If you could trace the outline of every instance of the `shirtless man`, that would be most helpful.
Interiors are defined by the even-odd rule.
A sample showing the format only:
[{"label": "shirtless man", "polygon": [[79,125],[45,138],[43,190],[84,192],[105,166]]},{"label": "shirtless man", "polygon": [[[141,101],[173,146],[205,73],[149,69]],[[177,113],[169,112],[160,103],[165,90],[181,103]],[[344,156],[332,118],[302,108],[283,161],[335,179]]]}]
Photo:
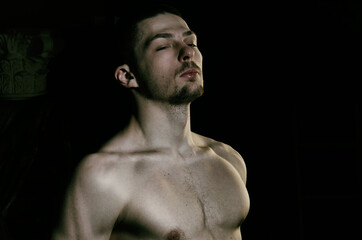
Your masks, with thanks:
[{"label": "shirtless man", "polygon": [[249,199],[246,187],[246,168],[242,157],[230,146],[192,132],[190,126],[190,103],[203,94],[202,56],[197,46],[195,33],[190,30],[186,22],[176,13],[167,9],[138,21],[136,39],[133,51],[135,61],[123,64],[116,69],[115,76],[121,84],[132,92],[136,103],[136,110],[127,127],[103,146],[98,153],[87,156],[80,164],[68,189],[61,223],[54,233],[53,240],[171,240],[222,240],[241,239],[240,226],[246,217],[249,209]]}]

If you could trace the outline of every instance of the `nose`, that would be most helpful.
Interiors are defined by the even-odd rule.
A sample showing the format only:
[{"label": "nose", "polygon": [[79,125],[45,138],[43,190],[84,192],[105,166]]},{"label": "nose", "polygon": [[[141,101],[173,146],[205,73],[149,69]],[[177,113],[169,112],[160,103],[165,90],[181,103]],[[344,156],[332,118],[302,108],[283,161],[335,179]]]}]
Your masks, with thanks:
[{"label": "nose", "polygon": [[187,45],[184,45],[180,50],[179,57],[179,61],[184,62],[192,61],[195,54],[195,50],[191,47]]}]

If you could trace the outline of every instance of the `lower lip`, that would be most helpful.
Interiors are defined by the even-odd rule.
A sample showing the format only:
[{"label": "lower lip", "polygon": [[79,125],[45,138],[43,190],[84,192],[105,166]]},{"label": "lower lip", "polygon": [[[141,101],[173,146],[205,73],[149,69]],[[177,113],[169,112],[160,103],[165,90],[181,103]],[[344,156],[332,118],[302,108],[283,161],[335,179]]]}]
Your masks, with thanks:
[{"label": "lower lip", "polygon": [[180,76],[183,78],[194,78],[199,74],[196,72],[192,72],[190,73],[185,73]]}]

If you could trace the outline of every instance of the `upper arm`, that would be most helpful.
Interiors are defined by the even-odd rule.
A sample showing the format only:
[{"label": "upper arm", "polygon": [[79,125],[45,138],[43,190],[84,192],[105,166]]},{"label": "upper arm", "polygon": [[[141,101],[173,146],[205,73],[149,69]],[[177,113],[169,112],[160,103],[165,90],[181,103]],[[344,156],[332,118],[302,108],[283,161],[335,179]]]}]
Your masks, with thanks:
[{"label": "upper arm", "polygon": [[108,166],[101,165],[99,156],[90,156],[81,163],[75,174],[72,182],[65,197],[64,207],[60,225],[54,236],[54,240],[63,239],[71,240],[75,239],[94,240],[98,240],[109,239],[113,226],[119,215],[124,205],[124,200],[117,190],[114,176]]}]

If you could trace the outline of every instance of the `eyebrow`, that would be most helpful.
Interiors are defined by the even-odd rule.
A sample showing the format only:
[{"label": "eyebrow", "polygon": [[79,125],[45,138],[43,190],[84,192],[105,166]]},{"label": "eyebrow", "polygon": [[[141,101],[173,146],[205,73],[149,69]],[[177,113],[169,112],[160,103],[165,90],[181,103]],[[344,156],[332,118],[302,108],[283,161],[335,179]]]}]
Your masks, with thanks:
[{"label": "eyebrow", "polygon": [[[153,40],[154,41],[156,39],[163,38],[170,39],[168,38],[173,38],[175,34],[169,33],[165,32],[167,33],[160,33],[156,34],[152,37],[146,40],[145,45],[145,47],[149,46]],[[185,37],[189,36],[194,35],[196,36],[195,32],[192,31],[192,30],[188,30],[184,32],[183,32],[182,36]]]}]

